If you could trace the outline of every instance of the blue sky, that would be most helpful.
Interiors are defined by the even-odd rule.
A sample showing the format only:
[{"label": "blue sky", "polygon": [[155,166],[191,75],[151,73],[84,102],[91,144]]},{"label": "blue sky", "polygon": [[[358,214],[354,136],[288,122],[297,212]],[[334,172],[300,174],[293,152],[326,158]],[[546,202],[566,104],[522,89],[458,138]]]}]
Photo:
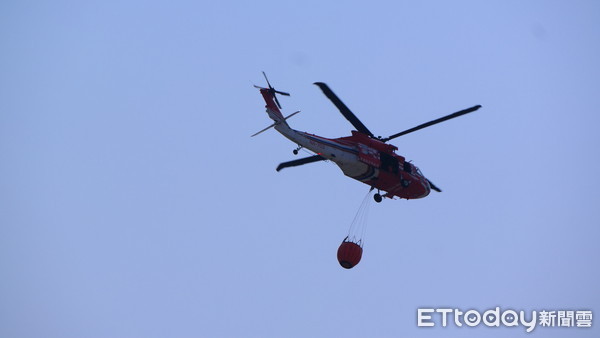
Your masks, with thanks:
[{"label": "blue sky", "polygon": [[[598,156],[600,89],[600,5],[593,1],[422,1],[324,3],[319,1],[287,2],[39,1],[30,3],[7,1],[0,8],[0,219],[0,337],[381,337],[490,336],[597,337],[598,329],[540,328],[527,335],[523,328],[417,328],[416,313],[418,307],[447,307],[465,309],[600,310],[598,249],[600,185]],[[477,112],[394,140],[393,144],[445,192],[419,200],[386,201],[370,207],[363,261],[351,271],[340,268],[334,255],[369,187],[343,176],[332,163],[317,163],[276,173],[276,164],[293,159],[294,145],[272,130],[252,139],[248,136],[270,124],[255,84],[263,85],[263,69],[277,88],[293,94],[280,100],[286,113],[303,110],[289,122],[294,128],[328,137],[347,136],[352,128],[312,82],[325,81],[376,135],[386,136],[478,103],[484,107]]]}]

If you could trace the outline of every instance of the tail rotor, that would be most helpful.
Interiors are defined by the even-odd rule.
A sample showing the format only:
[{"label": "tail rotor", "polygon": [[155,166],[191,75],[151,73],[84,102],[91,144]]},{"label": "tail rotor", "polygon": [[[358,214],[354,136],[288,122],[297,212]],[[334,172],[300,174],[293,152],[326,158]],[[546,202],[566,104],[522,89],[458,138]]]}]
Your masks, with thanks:
[{"label": "tail rotor", "polygon": [[263,89],[267,89],[271,94],[280,110],[282,108],[275,94],[278,94],[286,96],[290,96],[290,94],[289,93],[276,90],[270,83],[267,77],[265,72],[264,71],[262,72],[265,78],[268,85],[268,88],[266,88],[254,85],[255,88]]}]

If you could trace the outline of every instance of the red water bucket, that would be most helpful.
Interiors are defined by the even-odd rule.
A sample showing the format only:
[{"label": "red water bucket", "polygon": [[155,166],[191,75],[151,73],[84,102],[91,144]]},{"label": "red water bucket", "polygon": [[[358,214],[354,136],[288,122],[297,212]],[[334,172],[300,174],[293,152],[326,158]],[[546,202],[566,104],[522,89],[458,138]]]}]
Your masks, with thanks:
[{"label": "red water bucket", "polygon": [[362,255],[362,248],[359,244],[352,242],[348,241],[345,239],[338,248],[337,255],[338,260],[341,266],[347,269],[350,269],[359,263],[361,259]]}]

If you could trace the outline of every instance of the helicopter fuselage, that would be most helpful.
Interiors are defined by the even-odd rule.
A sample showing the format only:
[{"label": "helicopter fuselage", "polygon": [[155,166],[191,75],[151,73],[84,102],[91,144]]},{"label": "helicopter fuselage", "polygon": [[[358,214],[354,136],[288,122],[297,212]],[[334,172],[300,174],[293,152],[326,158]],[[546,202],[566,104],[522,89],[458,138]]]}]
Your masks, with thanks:
[{"label": "helicopter fuselage", "polygon": [[430,185],[418,168],[401,156],[395,153],[396,147],[371,138],[357,131],[353,131],[351,136],[333,139],[295,130],[284,124],[274,126],[278,131],[293,142],[335,163],[345,175],[381,191],[388,192],[383,196],[390,198],[397,197],[405,199],[414,199],[426,197],[430,192]]}]

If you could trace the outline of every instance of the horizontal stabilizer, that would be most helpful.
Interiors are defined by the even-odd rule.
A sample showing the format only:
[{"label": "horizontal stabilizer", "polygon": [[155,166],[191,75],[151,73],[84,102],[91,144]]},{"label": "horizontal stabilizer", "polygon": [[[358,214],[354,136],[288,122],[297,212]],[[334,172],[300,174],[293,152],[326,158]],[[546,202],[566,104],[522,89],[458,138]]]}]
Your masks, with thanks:
[{"label": "horizontal stabilizer", "polygon": [[284,121],[299,113],[300,113],[300,111],[296,111],[283,119],[284,120],[278,121],[276,122],[258,132],[250,136],[253,137],[273,127],[282,121]]}]

